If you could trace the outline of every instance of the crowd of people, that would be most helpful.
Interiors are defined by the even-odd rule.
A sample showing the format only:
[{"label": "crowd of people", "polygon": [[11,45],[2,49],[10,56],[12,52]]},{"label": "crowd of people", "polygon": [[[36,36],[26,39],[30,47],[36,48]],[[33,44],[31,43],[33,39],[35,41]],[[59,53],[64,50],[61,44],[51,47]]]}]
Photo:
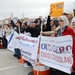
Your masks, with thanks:
[{"label": "crowd of people", "polygon": [[[60,16],[57,18],[52,18],[51,20],[50,15],[49,13],[49,15],[46,22],[43,23],[42,32],[41,30],[41,26],[42,20],[39,18],[35,19],[35,21],[31,22],[28,26],[28,24],[26,21],[25,23],[22,21],[18,20],[16,24],[14,24],[14,23],[11,19],[11,23],[7,25],[3,25],[0,27],[2,30],[2,39],[4,47],[5,48],[7,48],[7,38],[6,40],[7,35],[11,34],[15,31],[14,30],[18,33],[24,33],[22,34],[28,33],[29,36],[33,37],[37,37],[41,34],[44,36],[56,37],[68,35],[71,35],[73,39],[73,47],[72,51],[73,57],[73,64],[70,70],[71,70],[72,74],[75,74],[75,17],[72,17],[72,13],[66,12],[64,13]],[[58,70],[51,68],[53,75],[61,75],[59,74],[64,75],[68,75],[68,74]],[[14,56],[18,58],[19,59],[20,59],[21,53],[19,48],[15,48],[14,50],[15,52]],[[31,66],[31,65],[27,60],[26,64],[29,66]]]}]

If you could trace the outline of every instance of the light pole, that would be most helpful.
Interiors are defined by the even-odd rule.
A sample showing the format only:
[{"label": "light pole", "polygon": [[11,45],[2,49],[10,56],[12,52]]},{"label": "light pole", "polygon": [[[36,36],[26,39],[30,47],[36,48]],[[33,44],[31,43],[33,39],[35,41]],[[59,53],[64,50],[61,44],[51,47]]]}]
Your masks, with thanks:
[{"label": "light pole", "polygon": [[13,19],[13,13],[11,13],[11,19]]},{"label": "light pole", "polygon": [[24,11],[22,15],[22,20],[24,20]]}]

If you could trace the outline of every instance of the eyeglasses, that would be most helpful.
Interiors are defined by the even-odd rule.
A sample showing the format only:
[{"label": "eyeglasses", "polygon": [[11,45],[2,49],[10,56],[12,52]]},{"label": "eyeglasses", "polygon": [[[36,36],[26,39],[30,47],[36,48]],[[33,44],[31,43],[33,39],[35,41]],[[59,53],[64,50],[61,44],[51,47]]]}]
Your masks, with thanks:
[{"label": "eyeglasses", "polygon": [[58,22],[62,22],[64,20],[58,20]]}]

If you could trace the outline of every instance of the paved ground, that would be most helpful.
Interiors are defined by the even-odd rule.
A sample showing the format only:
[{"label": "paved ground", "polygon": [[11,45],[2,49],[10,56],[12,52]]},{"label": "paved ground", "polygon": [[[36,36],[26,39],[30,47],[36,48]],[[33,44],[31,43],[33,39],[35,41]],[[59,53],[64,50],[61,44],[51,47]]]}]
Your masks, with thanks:
[{"label": "paved ground", "polygon": [[32,67],[28,67],[28,68],[23,66],[23,64],[21,64],[17,61],[19,60],[13,56],[13,52],[10,51],[6,49],[0,49],[0,75],[28,75],[28,73],[32,71]]}]

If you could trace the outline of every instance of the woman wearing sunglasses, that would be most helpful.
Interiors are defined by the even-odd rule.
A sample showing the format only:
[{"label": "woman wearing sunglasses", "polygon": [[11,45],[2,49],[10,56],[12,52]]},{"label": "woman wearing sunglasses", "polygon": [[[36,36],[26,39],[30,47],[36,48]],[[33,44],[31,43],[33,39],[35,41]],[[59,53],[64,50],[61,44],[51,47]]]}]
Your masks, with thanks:
[{"label": "woman wearing sunglasses", "polygon": [[[72,51],[73,55],[73,64],[70,70],[71,70],[72,74],[74,72],[75,68],[75,50],[74,52],[75,46],[74,47],[75,39],[75,34],[73,29],[68,26],[69,24],[69,22],[66,16],[61,16],[58,18],[59,26],[61,26],[61,29],[58,30],[57,35],[57,36],[61,36],[70,35],[73,37],[73,47]],[[62,74],[61,71],[60,74]]]},{"label": "woman wearing sunglasses", "polygon": [[[59,26],[57,27],[57,31],[55,32],[58,32],[54,34],[56,34],[56,37],[68,35],[71,35],[73,38],[73,51],[72,49],[73,57],[73,64],[71,68],[71,72],[74,72],[75,68],[75,53],[74,48],[75,50],[74,42],[75,44],[74,37],[75,39],[75,34],[72,28],[70,27],[69,26],[69,22],[66,16],[62,15],[64,16],[60,16],[58,19]],[[57,74],[55,75],[70,75],[68,74],[58,70],[54,70]],[[42,34],[46,35],[50,33],[48,32],[42,32]]]}]

